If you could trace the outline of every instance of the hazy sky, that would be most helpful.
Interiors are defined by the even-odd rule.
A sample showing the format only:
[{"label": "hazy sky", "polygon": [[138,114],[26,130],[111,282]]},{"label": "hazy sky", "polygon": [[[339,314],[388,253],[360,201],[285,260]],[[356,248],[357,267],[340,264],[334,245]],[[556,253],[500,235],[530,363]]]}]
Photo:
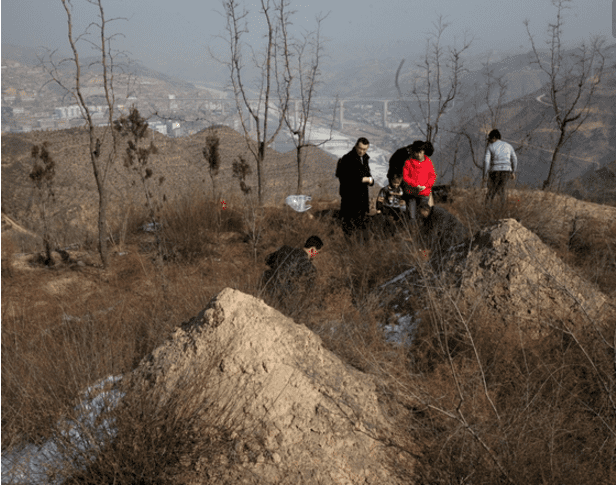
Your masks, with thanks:
[{"label": "hazy sky", "polygon": [[[538,40],[545,38],[548,22],[554,20],[556,11],[549,0],[373,0],[322,0],[302,1],[292,0],[292,8],[297,11],[294,17],[294,29],[313,29],[315,15],[330,12],[323,24],[323,34],[328,40],[327,49],[332,61],[379,57],[411,57],[422,51],[426,34],[441,13],[451,25],[445,41],[453,43],[454,36],[461,39],[465,30],[474,36],[473,51],[478,53],[491,49],[510,51],[527,51],[531,47],[522,21],[529,17],[531,30]],[[117,44],[148,67],[193,80],[201,79],[213,66],[206,49],[208,45],[216,45],[216,35],[223,33],[225,21],[217,12],[222,10],[220,0],[106,0],[106,17],[124,17],[129,20],[116,22],[114,27],[126,37]],[[43,46],[68,52],[66,36],[66,16],[59,0],[1,0],[1,42],[30,47]],[[608,43],[612,43],[612,0],[573,0],[566,14],[565,43],[576,43],[595,35],[604,35]],[[82,27],[95,17],[93,9],[81,8],[84,0],[72,0],[77,9],[77,20]],[[249,10],[256,11],[260,1],[245,1]],[[257,24],[253,23],[252,35],[257,42]]]}]

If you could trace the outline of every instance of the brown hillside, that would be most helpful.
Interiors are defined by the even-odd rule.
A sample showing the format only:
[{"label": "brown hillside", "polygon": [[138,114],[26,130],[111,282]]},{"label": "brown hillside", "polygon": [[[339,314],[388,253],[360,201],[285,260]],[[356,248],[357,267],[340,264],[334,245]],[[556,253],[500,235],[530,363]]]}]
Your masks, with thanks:
[{"label": "brown hillside", "polygon": [[[89,159],[87,130],[81,128],[44,132],[40,131],[23,134],[7,134],[2,136],[2,211],[21,222],[33,220],[32,184],[28,176],[32,166],[31,150],[33,145],[48,141],[50,154],[56,162],[56,203],[54,210],[63,225],[78,228],[82,232],[95,228],[98,203],[98,195]],[[232,177],[232,162],[242,155],[252,168],[247,184],[252,187],[252,194],[256,195],[257,189],[256,165],[252,154],[248,151],[244,137],[226,126],[203,131],[189,137],[170,138],[157,133],[150,134],[159,150],[158,154],[151,157],[150,166],[153,171],[150,188],[158,202],[176,200],[197,193],[212,195],[212,184],[202,151],[209,130],[214,130],[220,135],[221,169],[217,178],[221,197],[229,203],[235,198],[241,198],[238,181]],[[269,205],[282,205],[285,197],[296,192],[297,178],[295,151],[284,154],[268,149],[262,175],[264,200]],[[110,203],[109,213],[110,225],[118,224],[126,215],[126,210],[131,204],[144,205],[144,192],[135,177],[122,163],[126,141],[120,141],[118,156],[109,173]],[[335,159],[317,148],[308,148],[304,170],[304,193],[314,196],[335,196],[338,182],[334,179]],[[110,134],[101,127],[96,135],[104,140],[103,153],[108,154],[112,146]]]}]

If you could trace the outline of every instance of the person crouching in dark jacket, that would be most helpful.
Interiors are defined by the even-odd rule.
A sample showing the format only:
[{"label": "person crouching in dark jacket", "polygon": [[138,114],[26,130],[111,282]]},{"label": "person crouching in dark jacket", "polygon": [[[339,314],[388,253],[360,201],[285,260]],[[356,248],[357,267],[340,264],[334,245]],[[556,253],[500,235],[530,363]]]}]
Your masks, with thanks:
[{"label": "person crouching in dark jacket", "polygon": [[311,261],[319,252],[323,245],[322,240],[317,236],[311,236],[306,240],[303,250],[285,245],[267,256],[266,263],[270,268],[263,273],[262,280],[262,287],[269,296],[284,299],[292,296],[303,287],[308,288],[313,286],[316,275],[316,269]]},{"label": "person crouching in dark jacket", "polygon": [[420,228],[420,233],[425,244],[432,252],[432,257],[436,258],[440,260],[446,251],[451,247],[460,243],[468,237],[468,229],[453,215],[443,208],[436,206],[430,206],[426,200],[420,202],[418,209]]}]

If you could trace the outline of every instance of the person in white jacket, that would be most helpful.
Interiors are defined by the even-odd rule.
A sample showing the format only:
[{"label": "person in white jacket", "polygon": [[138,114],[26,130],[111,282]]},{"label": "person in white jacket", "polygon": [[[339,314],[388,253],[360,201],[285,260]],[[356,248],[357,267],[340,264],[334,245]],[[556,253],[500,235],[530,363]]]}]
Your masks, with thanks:
[{"label": "person in white jacket", "polygon": [[488,134],[488,145],[485,155],[484,162],[483,181],[488,175],[488,189],[486,202],[490,201],[498,194],[504,203],[506,200],[506,187],[509,179],[515,179],[515,175],[517,168],[517,157],[513,148],[509,143],[502,141],[500,132],[495,128]]}]

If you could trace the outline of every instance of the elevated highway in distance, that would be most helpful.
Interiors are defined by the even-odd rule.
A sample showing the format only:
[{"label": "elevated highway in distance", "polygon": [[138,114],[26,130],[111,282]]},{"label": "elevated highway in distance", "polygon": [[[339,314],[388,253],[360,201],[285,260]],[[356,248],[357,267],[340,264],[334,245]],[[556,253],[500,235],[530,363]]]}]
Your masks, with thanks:
[{"label": "elevated highway in distance", "polygon": [[[390,120],[392,113],[389,109],[391,103],[411,105],[417,105],[417,100],[409,100],[347,97],[343,98],[319,97],[312,100],[313,106],[331,105],[331,109],[336,111],[337,128],[343,130],[345,123],[354,123],[350,120],[345,119],[345,104],[353,104],[352,110],[359,104],[366,105],[365,109],[380,113],[382,127],[388,128],[395,126],[406,126],[410,122],[399,122],[400,116]],[[170,111],[177,110],[192,110],[217,112],[222,115],[238,113],[235,100],[231,98],[181,97],[145,97],[134,100],[138,106],[144,103],[151,104]],[[291,111],[295,120],[299,120],[302,100],[294,98],[291,102]],[[255,109],[259,103],[259,99],[248,99]],[[276,102],[271,102],[270,107],[277,111]],[[250,120],[251,130],[253,129],[253,120]],[[380,103],[381,107],[373,106]]]}]

